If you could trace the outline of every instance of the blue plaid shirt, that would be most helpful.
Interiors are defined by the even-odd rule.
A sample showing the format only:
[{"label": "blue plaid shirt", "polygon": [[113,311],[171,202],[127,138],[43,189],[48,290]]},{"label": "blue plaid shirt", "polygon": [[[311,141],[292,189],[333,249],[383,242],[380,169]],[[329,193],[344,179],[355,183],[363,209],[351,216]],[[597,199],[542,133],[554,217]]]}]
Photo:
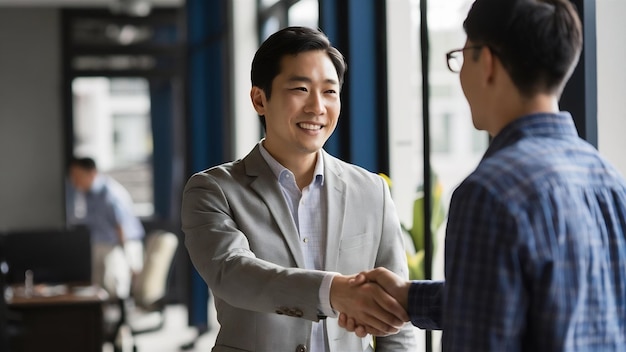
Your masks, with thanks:
[{"label": "blue plaid shirt", "polygon": [[626,351],[626,183],[616,170],[598,154],[597,150],[579,138],[569,113],[527,115],[511,123],[496,136],[478,167],[455,191],[451,201],[445,248],[445,282],[414,282],[409,293],[409,312],[415,325],[427,329],[443,328],[443,349],[450,351]]}]

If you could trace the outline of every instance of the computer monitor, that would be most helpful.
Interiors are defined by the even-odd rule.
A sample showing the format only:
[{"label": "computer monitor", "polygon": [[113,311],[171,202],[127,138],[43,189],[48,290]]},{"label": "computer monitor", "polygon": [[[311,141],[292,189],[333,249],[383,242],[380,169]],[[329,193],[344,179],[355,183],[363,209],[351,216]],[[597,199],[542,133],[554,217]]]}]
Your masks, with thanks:
[{"label": "computer monitor", "polygon": [[2,236],[1,244],[4,260],[8,266],[8,271],[6,277],[6,284],[24,283],[26,270],[33,270],[33,283],[59,284],[66,283],[87,284],[91,283],[91,243],[88,229],[83,226],[69,229],[26,231],[16,231],[7,233]]}]

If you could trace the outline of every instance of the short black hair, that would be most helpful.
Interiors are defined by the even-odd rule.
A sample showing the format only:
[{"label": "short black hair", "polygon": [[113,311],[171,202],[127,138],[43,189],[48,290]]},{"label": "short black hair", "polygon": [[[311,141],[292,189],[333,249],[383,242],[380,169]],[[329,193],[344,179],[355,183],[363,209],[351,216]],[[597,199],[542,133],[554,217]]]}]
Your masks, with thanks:
[{"label": "short black hair", "polygon": [[488,46],[500,61],[509,74],[513,82],[523,95],[529,97],[537,93],[548,93],[560,95],[578,60],[582,49],[582,26],[574,5],[568,0],[475,0],[463,24],[468,39],[474,44]]},{"label": "short black hair", "polygon": [[[336,48],[332,46],[328,38],[321,30],[305,27],[296,27],[292,26],[280,30],[269,36],[261,45],[255,54],[251,67],[251,78],[252,86],[256,86],[263,90],[268,100],[271,98],[273,80],[279,74],[281,69],[280,65],[283,57],[289,55],[296,55],[303,52],[319,50],[325,51],[331,60],[336,70],[338,77],[340,87],[343,83],[344,79],[344,75],[347,69],[347,65],[344,57]],[[260,116],[262,125],[265,127],[264,116]]]},{"label": "short black hair", "polygon": [[74,166],[82,169],[91,171],[97,169],[96,164],[94,159],[87,157],[72,157],[70,160],[68,167],[74,167]]}]

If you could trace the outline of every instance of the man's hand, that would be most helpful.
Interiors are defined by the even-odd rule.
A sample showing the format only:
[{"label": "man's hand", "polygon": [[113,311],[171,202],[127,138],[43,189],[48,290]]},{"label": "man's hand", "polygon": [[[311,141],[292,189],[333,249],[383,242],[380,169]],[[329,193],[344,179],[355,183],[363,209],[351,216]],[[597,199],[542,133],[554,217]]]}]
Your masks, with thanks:
[{"label": "man's hand", "polygon": [[[403,321],[408,321],[407,309],[408,293],[410,282],[403,279],[387,269],[380,267],[367,272],[363,272],[348,280],[349,284],[357,287],[362,285],[375,284],[379,285],[396,300],[401,306],[403,310]],[[349,331],[353,332],[360,337],[364,337],[368,334],[379,336],[385,336],[390,334],[390,332],[362,321],[360,318],[347,312],[341,311],[339,318],[339,325]]]},{"label": "man's hand", "polygon": [[359,279],[353,276],[351,277],[338,275],[333,278],[330,293],[330,299],[332,307],[343,315],[351,318],[361,326],[365,326],[371,331],[375,332],[378,336],[383,336],[397,333],[408,319],[406,309],[376,283],[369,282],[365,279]]}]

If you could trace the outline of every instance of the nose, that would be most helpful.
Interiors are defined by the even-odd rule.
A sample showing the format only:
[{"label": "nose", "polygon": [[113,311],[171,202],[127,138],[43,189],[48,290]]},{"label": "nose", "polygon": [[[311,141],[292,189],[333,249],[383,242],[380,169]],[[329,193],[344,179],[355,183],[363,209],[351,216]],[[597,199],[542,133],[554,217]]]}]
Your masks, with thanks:
[{"label": "nose", "polygon": [[326,111],[326,107],[324,98],[322,94],[317,92],[313,92],[315,93],[310,94],[307,100],[305,107],[305,112],[314,114],[315,115],[323,115]]}]

